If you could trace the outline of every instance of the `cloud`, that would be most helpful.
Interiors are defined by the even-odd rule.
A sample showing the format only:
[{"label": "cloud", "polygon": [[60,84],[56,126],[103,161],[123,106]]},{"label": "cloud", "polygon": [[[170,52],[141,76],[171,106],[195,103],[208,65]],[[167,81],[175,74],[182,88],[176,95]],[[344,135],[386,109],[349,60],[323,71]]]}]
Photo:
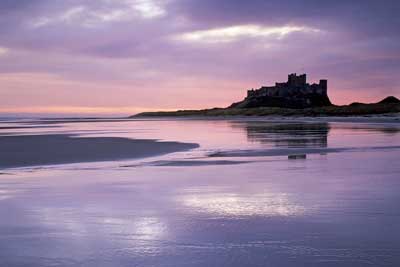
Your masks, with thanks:
[{"label": "cloud", "polygon": [[4,47],[0,47],[0,57],[6,55],[9,51],[9,49]]},{"label": "cloud", "polygon": [[162,17],[167,13],[163,6],[162,2],[154,0],[120,0],[114,1],[108,0],[104,0],[95,5],[96,4],[88,5],[81,5],[69,7],[55,15],[47,16],[41,16],[32,20],[31,25],[34,28],[38,28],[58,24],[67,24],[71,25],[73,24],[88,27],[96,27],[106,23],[131,21],[137,19],[153,19]]},{"label": "cloud", "polygon": [[153,0],[139,0],[137,1],[128,1],[133,9],[139,12],[142,17],[147,18],[151,18],[158,17],[162,16],[166,14],[166,11],[162,6],[158,0],[158,2]]},{"label": "cloud", "polygon": [[258,37],[279,39],[284,37],[289,34],[297,32],[308,33],[316,33],[320,32],[320,30],[304,26],[289,26],[273,27],[269,27],[258,25],[237,25],[233,26],[221,28],[217,28],[206,30],[196,31],[180,34],[175,36],[175,39],[191,42],[218,43],[233,42],[245,38],[254,38]]},{"label": "cloud", "polygon": [[82,6],[78,6],[70,8],[69,9],[56,16],[52,17],[40,17],[34,20],[30,25],[34,28],[38,28],[58,23],[72,23],[76,21],[77,19],[81,19],[87,15],[85,11],[86,11],[86,7]]}]

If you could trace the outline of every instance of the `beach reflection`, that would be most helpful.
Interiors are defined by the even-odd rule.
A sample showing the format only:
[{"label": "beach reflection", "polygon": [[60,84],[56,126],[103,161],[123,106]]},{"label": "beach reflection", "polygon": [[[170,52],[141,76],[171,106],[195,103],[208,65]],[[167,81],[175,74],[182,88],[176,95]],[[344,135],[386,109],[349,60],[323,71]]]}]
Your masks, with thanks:
[{"label": "beach reflection", "polygon": [[[198,149],[149,158],[123,161],[83,163],[8,170],[0,176],[0,266],[172,266],[176,267],[191,266],[319,266],[325,264],[339,266],[398,266],[400,245],[399,232],[400,218],[398,210],[400,180],[398,159],[400,143],[400,126],[392,125],[287,121],[215,120],[130,121],[81,123],[70,123],[56,129],[61,132],[95,133],[100,136],[177,141],[201,144]],[[288,160],[285,155],[286,151],[322,151],[331,148],[335,153],[307,155],[307,160]],[[232,157],[230,151],[238,151],[240,158]],[[221,158],[208,156],[217,152],[225,157]],[[51,129],[33,129],[47,133]],[[32,129],[24,129],[31,134]]]},{"label": "beach reflection", "polygon": [[121,241],[129,241],[130,243],[138,241],[147,241],[156,240],[165,237],[167,231],[167,227],[158,217],[126,217],[119,215],[105,217],[103,215],[113,213],[108,210],[98,210],[94,212],[88,210],[85,212],[79,209],[73,208],[54,208],[46,207],[33,210],[33,217],[40,225],[54,229],[62,232],[66,231],[73,235],[82,236],[87,236],[96,235],[99,233],[107,235]]},{"label": "beach reflection", "polygon": [[15,190],[2,189],[0,186],[0,201],[3,200],[5,200],[13,197],[18,193],[20,192]]},{"label": "beach reflection", "polygon": [[290,200],[290,195],[283,193],[260,193],[248,195],[233,193],[208,193],[206,194],[195,194],[184,196],[181,200],[183,204],[191,209],[223,216],[298,216],[305,213],[305,208],[298,204]]},{"label": "beach reflection", "polygon": [[108,217],[110,218],[105,218],[99,223],[106,228],[108,233],[115,234],[121,234],[130,239],[150,240],[154,240],[159,239],[165,236],[167,229],[166,225],[158,218],[154,217],[141,217],[134,219],[128,219],[112,217]]}]

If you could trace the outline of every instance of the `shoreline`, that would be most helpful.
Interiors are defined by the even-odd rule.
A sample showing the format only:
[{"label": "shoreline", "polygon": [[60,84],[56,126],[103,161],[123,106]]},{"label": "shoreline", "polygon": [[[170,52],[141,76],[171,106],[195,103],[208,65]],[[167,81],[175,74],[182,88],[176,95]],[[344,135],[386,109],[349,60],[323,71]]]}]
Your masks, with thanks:
[{"label": "shoreline", "polygon": [[276,115],[264,116],[253,116],[235,115],[213,116],[161,116],[139,117],[134,117],[129,119],[134,120],[200,120],[212,120],[218,121],[218,120],[241,121],[245,120],[248,121],[265,121],[280,122],[278,121],[287,122],[328,122],[334,123],[338,122],[359,123],[400,123],[400,113],[388,116],[383,114],[381,115],[355,116],[280,116]]},{"label": "shoreline", "polygon": [[394,114],[400,114],[400,99],[388,97],[377,103],[366,104],[362,103],[353,103],[349,105],[344,105],[340,106],[334,105],[316,107],[293,109],[295,108],[288,108],[268,106],[263,106],[247,108],[234,107],[205,109],[199,110],[184,110],[170,111],[148,112],[143,112],[129,117],[129,118],[156,117],[164,117],[169,116],[176,117],[199,116],[250,116],[259,116],[266,117],[271,116],[294,117],[299,116],[314,117],[318,117],[322,116],[327,117],[368,116]]},{"label": "shoreline", "polygon": [[[48,126],[16,126],[0,127],[0,130],[25,129],[36,128],[44,128],[61,127],[56,124],[77,123],[118,122],[142,121],[153,120],[151,121],[180,120],[229,120],[234,121],[238,120],[255,121],[300,121],[333,122],[367,123],[400,123],[400,113],[389,113],[385,114],[378,114],[346,116],[304,116],[300,115],[290,116],[275,115],[261,116],[231,115],[221,115],[217,116],[207,115],[190,115],[184,116],[162,115],[158,116],[154,115],[150,116],[132,116],[123,118],[119,117],[113,118],[97,118],[96,120],[84,118],[65,119],[61,120],[57,118],[44,121],[40,119],[36,119],[29,121],[29,123],[48,124]],[[21,121],[16,120],[10,123],[13,124],[20,124]],[[5,136],[7,133],[1,133],[0,137]]]}]

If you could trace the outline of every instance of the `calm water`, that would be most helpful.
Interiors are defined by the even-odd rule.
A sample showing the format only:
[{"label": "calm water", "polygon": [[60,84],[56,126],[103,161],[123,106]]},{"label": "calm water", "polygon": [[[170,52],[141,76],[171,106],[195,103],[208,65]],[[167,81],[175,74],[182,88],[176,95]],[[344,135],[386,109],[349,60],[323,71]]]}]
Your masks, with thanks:
[{"label": "calm water", "polygon": [[[1,170],[0,181],[0,266],[239,266],[400,266],[400,124],[366,124],[356,123],[231,121],[183,120],[159,121],[138,121],[75,123],[2,122],[1,134],[27,134],[78,133],[84,136],[113,136],[198,143],[200,147],[193,150],[137,160],[72,164]],[[297,153],[304,149],[308,154],[306,160],[288,160],[286,153]]]}]

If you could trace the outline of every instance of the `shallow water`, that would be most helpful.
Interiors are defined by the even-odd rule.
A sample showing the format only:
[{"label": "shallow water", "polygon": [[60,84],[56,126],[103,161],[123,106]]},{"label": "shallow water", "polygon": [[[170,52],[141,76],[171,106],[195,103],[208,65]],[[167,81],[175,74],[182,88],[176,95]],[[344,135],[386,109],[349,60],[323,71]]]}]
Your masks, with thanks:
[{"label": "shallow water", "polygon": [[[84,136],[121,137],[197,143],[201,146],[193,150],[135,160],[71,164],[0,170],[0,266],[256,266],[400,266],[400,163],[400,124],[341,123],[313,122],[222,120],[138,120],[113,122],[1,122],[0,133],[4,135],[72,133]],[[288,160],[287,154],[307,152],[306,160]]]}]

